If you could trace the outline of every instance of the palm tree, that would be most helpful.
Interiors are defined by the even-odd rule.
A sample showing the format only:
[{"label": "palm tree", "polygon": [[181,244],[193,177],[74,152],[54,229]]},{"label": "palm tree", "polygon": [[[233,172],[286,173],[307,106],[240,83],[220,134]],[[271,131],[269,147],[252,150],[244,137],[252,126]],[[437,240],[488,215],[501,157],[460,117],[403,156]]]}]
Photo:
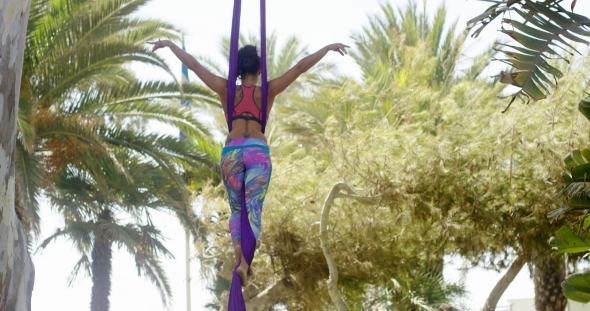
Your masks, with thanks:
[{"label": "palm tree", "polygon": [[[34,0],[28,30],[19,109],[17,158],[18,210],[30,220],[30,227],[38,233],[37,197],[41,188],[49,185],[43,170],[50,173],[62,170],[79,149],[99,149],[116,160],[111,150],[117,146],[122,146],[152,159],[164,167],[172,180],[180,186],[183,182],[176,173],[178,161],[197,164],[203,157],[179,145],[176,138],[164,135],[146,134],[148,126],[153,128],[154,122],[166,124],[178,128],[191,137],[209,136],[208,130],[195,119],[191,110],[178,104],[177,99],[190,96],[197,102],[219,105],[211,91],[196,84],[180,86],[177,82],[141,81],[125,65],[132,61],[155,66],[172,75],[167,65],[144,45],[146,41],[161,37],[179,38],[179,32],[171,25],[155,19],[139,19],[131,16],[149,0],[78,0],[54,1]],[[182,155],[178,148],[189,152]],[[189,194],[183,190],[183,197]]]},{"label": "palm tree", "polygon": [[425,267],[416,267],[416,271],[407,272],[397,279],[393,277],[389,283],[381,288],[377,288],[372,294],[359,300],[357,304],[360,309],[383,310],[432,310],[434,306],[439,306],[449,302],[450,298],[463,295],[465,291],[460,285],[446,283],[442,275],[434,275],[426,271],[422,271]]},{"label": "palm tree", "polygon": [[362,31],[354,33],[352,37],[356,51],[351,54],[362,70],[366,81],[373,80],[377,83],[376,89],[387,89],[393,81],[398,85],[406,85],[421,79],[436,89],[444,89],[453,81],[467,32],[458,33],[456,22],[451,25],[443,38],[444,30],[447,26],[447,13],[444,3],[438,10],[431,22],[425,10],[420,12],[416,1],[409,0],[405,9],[398,8],[396,13],[395,7],[390,3],[381,4],[382,16],[376,15],[370,17],[369,24],[363,27]]},{"label": "palm tree", "polygon": [[[368,25],[352,35],[355,47],[350,53],[363,72],[363,79],[361,84],[351,79],[342,79],[306,97],[298,97],[290,106],[282,108],[282,113],[292,118],[282,118],[281,129],[293,136],[304,145],[315,145],[322,141],[321,137],[325,135],[341,134],[349,130],[355,117],[374,125],[384,122],[394,125],[402,123],[406,115],[413,112],[406,109],[416,109],[430,114],[430,98],[415,96],[422,99],[422,103],[416,107],[400,104],[417,94],[432,94],[431,90],[440,91],[438,97],[442,97],[456,83],[477,79],[489,63],[490,56],[495,52],[491,49],[475,57],[475,61],[462,72],[458,72],[458,64],[466,59],[462,55],[466,33],[457,29],[456,23],[448,26],[446,7],[442,5],[431,20],[425,11],[420,11],[415,1],[409,1],[405,9],[395,7],[390,3],[382,3],[381,14],[370,16]],[[433,120],[440,119],[441,115],[431,115]],[[375,113],[374,108],[379,108],[380,113]],[[448,27],[447,33],[443,30]]]},{"label": "palm tree", "polygon": [[[70,240],[82,255],[72,272],[71,283],[81,271],[86,271],[92,278],[91,311],[109,311],[109,299],[111,284],[112,253],[114,247],[125,249],[135,260],[139,275],[145,275],[159,290],[164,306],[169,306],[171,291],[159,257],[173,257],[163,244],[165,238],[152,223],[151,216],[152,211],[173,209],[171,205],[181,206],[184,202],[172,198],[181,199],[180,191],[175,184],[170,184],[164,168],[156,163],[142,158],[129,152],[123,147],[114,151],[117,162],[102,152],[88,150],[80,154],[77,163],[63,168],[54,175],[54,186],[47,194],[52,204],[65,218],[65,226],[59,229],[39,246],[40,250],[46,248],[51,241],[59,237],[64,237]],[[131,219],[126,223],[121,219]]]}]

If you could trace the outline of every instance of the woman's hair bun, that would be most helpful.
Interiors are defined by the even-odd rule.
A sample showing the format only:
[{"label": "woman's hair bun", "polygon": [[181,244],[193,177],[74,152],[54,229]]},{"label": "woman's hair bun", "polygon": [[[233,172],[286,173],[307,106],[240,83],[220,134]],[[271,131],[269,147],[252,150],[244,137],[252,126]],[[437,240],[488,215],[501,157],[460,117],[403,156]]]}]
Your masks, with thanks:
[{"label": "woman's hair bun", "polygon": [[256,46],[252,45],[246,45],[239,49],[238,54],[238,59],[237,74],[239,78],[241,78],[246,75],[251,74],[256,75],[260,68],[260,57],[257,50]]}]

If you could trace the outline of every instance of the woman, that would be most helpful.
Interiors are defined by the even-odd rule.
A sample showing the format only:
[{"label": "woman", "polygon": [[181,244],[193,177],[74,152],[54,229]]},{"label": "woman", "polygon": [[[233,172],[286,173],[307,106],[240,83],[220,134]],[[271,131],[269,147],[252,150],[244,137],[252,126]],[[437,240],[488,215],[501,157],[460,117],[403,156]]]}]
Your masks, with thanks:
[{"label": "woman", "polygon": [[[262,119],[261,102],[262,93],[260,87],[256,86],[260,75],[260,58],[254,45],[247,45],[241,48],[238,53],[238,77],[241,81],[240,88],[236,89],[234,111],[227,112],[228,81],[224,78],[214,75],[199,63],[196,59],[168,40],[149,42],[154,45],[152,51],[156,51],[160,48],[168,47],[188,69],[192,70],[209,88],[219,95],[228,122],[232,122],[232,131],[228,134],[222,154],[221,165],[222,176],[229,198],[231,214],[229,222],[229,227],[236,258],[237,272],[244,287],[247,282],[247,276],[252,275],[252,271],[243,255],[240,242],[241,236],[240,219],[242,190],[245,181],[245,201],[251,227],[257,242],[260,234],[262,206],[269,186],[272,168],[268,145],[265,137],[261,130]],[[273,106],[275,97],[282,92],[302,74],[319,62],[329,51],[336,51],[345,56],[348,46],[338,43],[329,45],[302,59],[297,64],[282,75],[268,82],[268,107],[266,112],[268,116]]]}]

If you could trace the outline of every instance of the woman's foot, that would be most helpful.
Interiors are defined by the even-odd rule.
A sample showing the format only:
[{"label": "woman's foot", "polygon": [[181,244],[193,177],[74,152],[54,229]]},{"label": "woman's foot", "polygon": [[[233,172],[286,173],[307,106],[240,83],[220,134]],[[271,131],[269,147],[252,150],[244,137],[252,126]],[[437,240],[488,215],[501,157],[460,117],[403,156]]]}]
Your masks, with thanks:
[{"label": "woman's foot", "polygon": [[[241,263],[242,261],[241,259],[243,258],[241,246],[239,245],[234,245],[234,249],[236,261],[236,265]],[[247,274],[247,276],[251,276],[253,275],[253,271],[251,267],[248,267]],[[237,241],[238,241],[239,244],[239,238]]]},{"label": "woman's foot", "polygon": [[251,271],[248,266],[245,259],[242,259],[242,260],[236,271],[239,277],[240,277],[241,285],[243,287],[247,286],[247,276],[251,274],[248,273]]}]

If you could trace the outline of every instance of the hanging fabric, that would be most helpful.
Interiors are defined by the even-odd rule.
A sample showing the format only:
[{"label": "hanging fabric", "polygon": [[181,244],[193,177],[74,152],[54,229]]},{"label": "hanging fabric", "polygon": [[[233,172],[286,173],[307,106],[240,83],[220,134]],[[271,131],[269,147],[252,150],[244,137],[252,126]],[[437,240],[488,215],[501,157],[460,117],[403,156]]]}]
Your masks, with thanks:
[{"label": "hanging fabric", "polygon": [[[241,0],[234,0],[234,5],[230,49],[227,102],[227,110],[230,114],[234,109],[236,89],[237,72],[241,7]],[[262,110],[262,132],[265,132],[267,117],[268,93],[267,71],[266,60],[266,0],[261,0],[260,5],[261,27],[261,63],[260,68],[261,72]],[[248,265],[251,266],[254,256],[256,245],[256,239],[250,225],[246,203],[245,190],[245,181],[242,192],[240,223],[241,221],[241,246],[243,255]],[[240,278],[237,272],[238,265],[234,268],[229,298],[228,311],[246,311],[242,290]],[[228,127],[230,133],[232,129],[232,118],[228,118]]]},{"label": "hanging fabric", "polygon": [[[231,36],[230,41],[229,72],[228,79],[227,108],[228,113],[232,112],[234,108],[235,100],[237,73],[239,41],[240,24],[241,10],[241,0],[234,0],[234,5]],[[260,50],[261,58],[260,68],[261,72],[262,110],[262,132],[265,133],[267,118],[268,96],[267,62],[266,59],[266,0],[261,0],[260,3],[261,31]],[[230,117],[228,120],[228,128],[231,133],[232,127],[232,121]]]}]

